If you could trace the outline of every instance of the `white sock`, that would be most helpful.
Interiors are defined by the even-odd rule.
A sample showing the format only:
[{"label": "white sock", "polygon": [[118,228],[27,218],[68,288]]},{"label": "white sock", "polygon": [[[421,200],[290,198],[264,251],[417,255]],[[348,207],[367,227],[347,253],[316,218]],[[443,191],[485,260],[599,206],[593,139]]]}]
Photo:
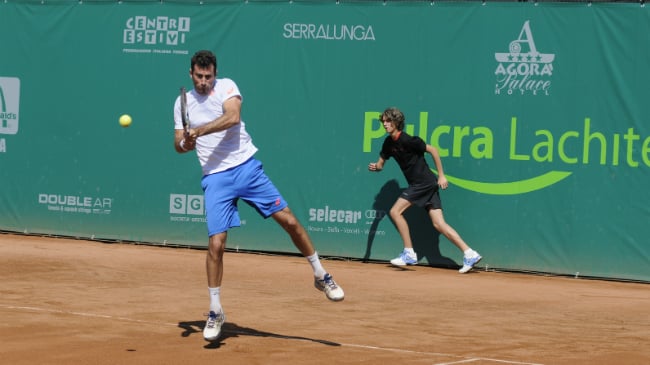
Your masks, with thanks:
[{"label": "white sock", "polygon": [[415,252],[413,248],[412,247],[410,248],[406,248],[404,249],[409,255],[414,256],[415,256]]},{"label": "white sock", "polygon": [[314,276],[320,279],[322,279],[326,273],[319,259],[317,251],[313,253],[315,254],[308,256],[307,257],[307,258],[312,267],[314,274]]},{"label": "white sock", "polygon": [[220,287],[215,287],[217,288],[207,288],[209,289],[210,301],[210,310],[216,312],[214,313],[218,313],[223,310],[220,301]]},{"label": "white sock", "polygon": [[470,257],[474,257],[477,253],[473,250],[470,248],[468,248],[468,249],[464,251],[464,256],[469,258]]}]

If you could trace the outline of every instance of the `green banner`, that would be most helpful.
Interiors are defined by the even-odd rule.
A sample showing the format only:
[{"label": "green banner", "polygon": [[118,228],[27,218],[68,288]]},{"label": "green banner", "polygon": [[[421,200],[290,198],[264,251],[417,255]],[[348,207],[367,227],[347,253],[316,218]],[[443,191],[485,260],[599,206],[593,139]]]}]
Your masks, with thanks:
[{"label": "green banner", "polygon": [[[0,3],[0,21],[9,30],[0,34],[5,55],[0,60],[0,230],[205,247],[207,239],[198,161],[193,154],[178,155],[173,148],[173,103],[181,86],[191,87],[189,59],[197,49],[211,49],[217,54],[219,77],[232,78],[243,94],[243,116],[267,172],[309,232],[320,254],[376,260],[390,259],[402,250],[401,240],[387,213],[406,183],[394,160],[380,173],[367,172],[367,163],[376,161],[385,133],[377,117],[388,106],[398,106],[406,115],[406,131],[439,148],[450,187],[441,193],[446,220],[483,256],[482,267],[649,281],[650,277],[650,200],[645,188],[650,178],[650,107],[646,100],[650,79],[650,10],[642,4],[578,3],[372,2],[363,3],[265,2],[168,3],[164,2],[6,2]],[[243,226],[230,232],[229,248],[297,253],[285,233],[271,220],[264,220],[245,204],[240,206]],[[424,263],[450,267],[460,264],[461,252],[436,232],[424,210],[414,207],[406,213],[416,250]],[[134,123],[126,129],[117,123],[120,115],[131,114]]]}]

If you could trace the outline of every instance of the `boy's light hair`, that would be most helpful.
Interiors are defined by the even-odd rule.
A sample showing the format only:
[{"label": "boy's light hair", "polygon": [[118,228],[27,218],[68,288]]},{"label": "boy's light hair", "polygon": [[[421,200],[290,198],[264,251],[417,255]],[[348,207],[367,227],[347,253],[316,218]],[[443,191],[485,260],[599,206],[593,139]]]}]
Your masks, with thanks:
[{"label": "boy's light hair", "polygon": [[394,107],[386,108],[381,115],[380,120],[388,120],[393,122],[397,130],[402,131],[404,127],[404,121],[405,119],[403,113],[399,109]]}]

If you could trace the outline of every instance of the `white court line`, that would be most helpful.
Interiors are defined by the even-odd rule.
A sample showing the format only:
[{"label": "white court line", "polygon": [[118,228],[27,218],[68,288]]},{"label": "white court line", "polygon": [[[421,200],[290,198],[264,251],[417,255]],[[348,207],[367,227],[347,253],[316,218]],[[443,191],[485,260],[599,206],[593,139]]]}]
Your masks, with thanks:
[{"label": "white court line", "polygon": [[501,363],[517,365],[542,365],[544,364],[533,363],[514,361],[505,360],[479,357],[480,358],[473,358],[452,362],[436,363],[432,365],[450,365],[480,361],[487,361]]},{"label": "white court line", "polygon": [[8,309],[22,310],[40,312],[44,312],[62,314],[80,316],[84,317],[99,318],[117,320],[129,322],[148,324],[155,325],[168,325],[178,327],[178,323],[152,322],[123,317],[119,317],[108,315],[95,314],[91,313],[78,312],[66,311],[54,309],[47,309],[34,307],[18,306],[13,306],[0,304],[0,307]]},{"label": "white court line", "polygon": [[[390,348],[367,345],[340,343],[340,346],[395,352],[418,354],[422,355],[439,356],[461,358],[462,360],[452,362],[436,363],[431,365],[450,365],[474,362],[477,361],[487,361],[517,365],[542,365],[544,364],[503,360],[488,358],[467,358],[462,356],[442,353],[428,352]],[[161,325],[178,327],[178,323],[153,322],[123,317],[119,317],[108,315],[69,311],[22,306],[16,306],[0,304],[0,307],[7,309],[40,312],[53,313],[80,316],[85,317],[98,318],[153,325]],[[242,334],[249,334],[239,331],[235,332]]]},{"label": "white court line", "polygon": [[[353,347],[365,349],[381,350],[386,351],[417,354],[428,355],[440,356],[455,357],[462,357],[460,356],[441,353],[427,352],[420,351],[390,348],[380,347],[368,345],[350,344],[340,343],[341,346]],[[540,364],[531,364],[534,365],[542,365]]]},{"label": "white court line", "polygon": [[519,365],[544,365],[539,363],[534,363],[514,361],[505,360],[479,357],[469,358],[462,356],[443,353],[428,352],[409,350],[391,348],[379,347],[366,345],[350,344],[346,344],[342,343],[339,345],[343,346],[379,350],[395,352],[408,353],[425,355],[440,356],[459,358],[464,359],[452,362],[435,363],[431,365],[449,365],[473,362],[478,361],[488,361],[508,364]]}]

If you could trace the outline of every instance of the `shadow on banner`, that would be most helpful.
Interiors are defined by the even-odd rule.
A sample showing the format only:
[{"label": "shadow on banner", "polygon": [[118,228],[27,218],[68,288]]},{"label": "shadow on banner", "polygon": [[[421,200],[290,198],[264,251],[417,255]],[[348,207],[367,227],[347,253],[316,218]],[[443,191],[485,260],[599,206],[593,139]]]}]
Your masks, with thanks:
[{"label": "shadow on banner", "polygon": [[[414,206],[407,210],[404,215],[408,223],[414,248],[420,260],[425,259],[429,266],[444,267],[458,267],[458,264],[449,258],[442,256],[439,246],[439,232],[434,228],[429,216],[424,209]],[[372,223],[369,231],[366,250],[362,261],[367,262],[370,258],[377,228],[382,219],[390,219],[388,212],[396,200],[404,189],[400,187],[397,180],[392,179],[382,186],[375,198],[371,208],[378,212]],[[396,241],[395,252],[396,256],[404,247],[398,246]],[[402,245],[402,241],[398,243]]]}]

